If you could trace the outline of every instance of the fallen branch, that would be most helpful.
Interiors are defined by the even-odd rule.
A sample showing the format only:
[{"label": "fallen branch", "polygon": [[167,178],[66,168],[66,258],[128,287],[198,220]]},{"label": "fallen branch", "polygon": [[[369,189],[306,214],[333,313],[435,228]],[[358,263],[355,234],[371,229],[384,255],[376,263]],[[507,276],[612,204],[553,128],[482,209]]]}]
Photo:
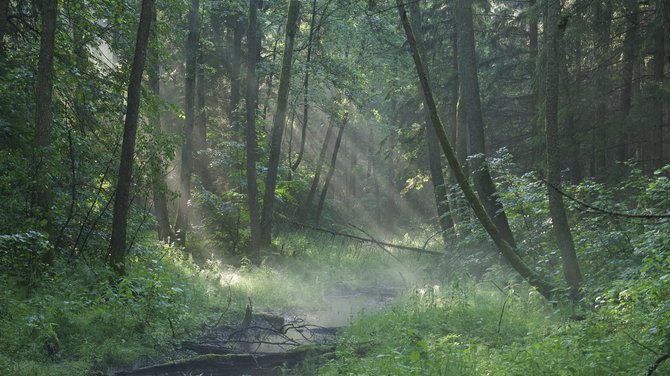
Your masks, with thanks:
[{"label": "fallen branch", "polygon": [[369,240],[378,246],[387,254],[394,259],[400,263],[403,263],[385,247],[378,242],[374,237],[364,230],[350,223],[348,225],[359,231],[363,233],[369,237]]},{"label": "fallen branch", "polygon": [[668,352],[664,354],[657,358],[653,365],[650,366],[647,371],[646,376],[651,376],[660,365],[669,358],[670,358],[670,352]]},{"label": "fallen branch", "polygon": [[332,235],[345,237],[356,240],[394,248],[399,249],[410,251],[417,253],[424,254],[428,254],[436,256],[443,256],[444,254],[440,252],[432,251],[416,247],[394,244],[375,240],[345,233],[333,230],[326,229],[319,227],[291,220],[291,219],[284,217],[284,220],[292,224],[305,228],[312,230],[330,234]]}]

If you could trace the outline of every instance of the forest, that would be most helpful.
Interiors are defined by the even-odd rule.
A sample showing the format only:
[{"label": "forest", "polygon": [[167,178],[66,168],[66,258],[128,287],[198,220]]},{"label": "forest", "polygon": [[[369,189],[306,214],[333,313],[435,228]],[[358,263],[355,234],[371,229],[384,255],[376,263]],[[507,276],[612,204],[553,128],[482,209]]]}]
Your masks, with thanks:
[{"label": "forest", "polygon": [[0,375],[670,375],[670,1],[659,0],[0,0]]}]

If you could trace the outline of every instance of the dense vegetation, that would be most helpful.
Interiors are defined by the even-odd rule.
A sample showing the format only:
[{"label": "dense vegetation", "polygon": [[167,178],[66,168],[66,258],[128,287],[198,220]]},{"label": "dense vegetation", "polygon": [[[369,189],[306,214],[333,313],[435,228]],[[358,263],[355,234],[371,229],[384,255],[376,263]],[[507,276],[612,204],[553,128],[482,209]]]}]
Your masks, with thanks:
[{"label": "dense vegetation", "polygon": [[[305,318],[325,327],[349,324],[327,343],[332,347],[274,371],[278,374],[541,375],[665,374],[670,371],[670,209],[669,58],[670,7],[665,0],[482,1],[222,0],[0,0],[0,349],[0,375],[70,375],[109,374],[193,356],[187,344],[218,328],[248,328],[252,311]],[[346,317],[329,322],[325,316],[337,310]],[[384,296],[370,304],[365,297]]]}]

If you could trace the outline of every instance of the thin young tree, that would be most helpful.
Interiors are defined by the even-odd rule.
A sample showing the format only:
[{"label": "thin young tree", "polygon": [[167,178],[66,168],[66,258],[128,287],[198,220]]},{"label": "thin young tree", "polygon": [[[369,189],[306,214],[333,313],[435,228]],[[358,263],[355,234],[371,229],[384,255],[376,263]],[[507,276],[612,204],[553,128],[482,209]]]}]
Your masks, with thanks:
[{"label": "thin young tree", "polygon": [[146,59],[146,55],[154,9],[154,0],[142,0],[140,17],[134,55],[128,87],[127,106],[124,128],[117,187],[114,205],[111,239],[110,265],[120,274],[125,274],[126,236],[133,162],[138,124],[141,93],[141,83]]},{"label": "thin young tree", "polygon": [[281,147],[286,119],[288,97],[292,63],[294,41],[299,22],[300,0],[290,0],[289,5],[284,48],[278,93],[276,111],[274,115],[267,175],[266,176],[262,215],[260,224],[261,228],[261,246],[267,247],[271,244],[271,239],[273,220],[273,212],[279,164],[281,157]]},{"label": "thin young tree", "polygon": [[546,97],[545,124],[548,192],[550,212],[554,233],[561,256],[565,280],[570,288],[573,301],[578,299],[582,277],[564,205],[563,198],[559,190],[561,186],[561,161],[558,116],[559,90],[559,24],[560,0],[547,0],[546,11],[545,39],[546,61]]},{"label": "thin young tree", "polygon": [[334,146],[330,163],[329,169],[327,173],[316,210],[315,217],[315,222],[319,223],[322,215],[326,197],[335,169],[338,155],[344,130],[348,122],[348,113],[345,113],[338,128],[339,128],[336,140]]},{"label": "thin young tree", "polygon": [[197,63],[199,36],[199,0],[191,0],[191,6],[188,17],[189,21],[189,28],[185,48],[185,78],[184,101],[184,111],[185,117],[182,135],[183,141],[181,152],[180,177],[180,194],[178,205],[176,223],[176,240],[180,245],[185,245],[188,229],[190,225],[189,212],[189,205],[191,197],[191,178],[193,167],[193,151],[194,131],[196,114],[195,109]]},{"label": "thin young tree", "polygon": [[424,64],[417,48],[416,40],[407,16],[403,0],[395,0],[400,16],[401,22],[405,32],[421,85],[425,103],[431,117],[431,123],[435,129],[441,147],[456,179],[463,192],[466,199],[470,204],[476,216],[489,235],[505,258],[515,270],[544,296],[549,299],[554,293],[555,286],[544,279],[532,269],[525,264],[516,251],[504,238],[487,212],[480,199],[475,192],[458,160],[445,131],[439,116]]},{"label": "thin young tree", "polygon": [[[52,99],[53,92],[54,58],[55,39],[58,10],[58,0],[43,0],[39,2],[41,21],[40,46],[35,91],[36,99],[34,147],[33,176],[33,216],[38,222],[38,227],[46,232],[50,240],[54,241],[55,231],[51,213],[52,197],[48,175],[48,162],[50,158],[50,148],[52,144],[53,122]],[[45,256],[45,261],[50,264],[55,256],[54,249],[51,246]]]},{"label": "thin young tree", "polygon": [[314,176],[307,197],[297,213],[297,219],[305,220],[308,216],[309,211],[317,191],[321,176],[325,159],[332,134],[332,132],[335,122],[331,121],[328,126],[326,132],[318,158]]}]

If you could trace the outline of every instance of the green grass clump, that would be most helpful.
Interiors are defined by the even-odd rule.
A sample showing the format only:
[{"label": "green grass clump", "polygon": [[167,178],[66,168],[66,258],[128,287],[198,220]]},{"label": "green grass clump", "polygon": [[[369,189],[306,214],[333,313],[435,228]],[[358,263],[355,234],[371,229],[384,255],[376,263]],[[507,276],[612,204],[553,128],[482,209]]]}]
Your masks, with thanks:
[{"label": "green grass clump", "polygon": [[641,374],[654,360],[654,355],[630,338],[645,328],[644,321],[622,321],[609,310],[597,310],[587,315],[586,321],[570,320],[571,309],[554,307],[544,302],[534,294],[522,290],[505,293],[486,285],[468,282],[452,285],[446,288],[435,286],[422,289],[402,299],[384,312],[364,315],[339,338],[336,358],[312,373],[323,375],[583,375],[620,375]]}]

